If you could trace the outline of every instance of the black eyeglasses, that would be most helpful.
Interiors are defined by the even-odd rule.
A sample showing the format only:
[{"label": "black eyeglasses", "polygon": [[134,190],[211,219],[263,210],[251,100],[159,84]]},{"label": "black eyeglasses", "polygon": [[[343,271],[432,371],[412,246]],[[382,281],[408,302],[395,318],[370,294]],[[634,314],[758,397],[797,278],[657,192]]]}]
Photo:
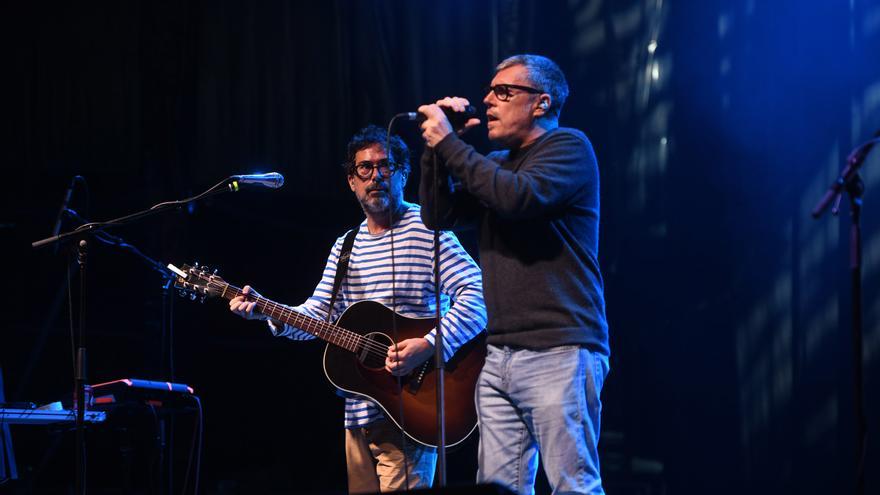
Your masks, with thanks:
[{"label": "black eyeglasses", "polygon": [[371,178],[373,174],[373,169],[377,169],[382,176],[390,176],[401,168],[387,158],[373,162],[369,161],[363,161],[356,164],[352,167],[352,170],[360,179],[367,180]]},{"label": "black eyeglasses", "polygon": [[511,89],[515,89],[534,94],[540,94],[544,92],[538,89],[526,86],[511,84],[500,84],[492,86],[488,86],[484,89],[484,93],[493,92],[496,98],[501,101],[508,101],[516,94],[511,92]]}]

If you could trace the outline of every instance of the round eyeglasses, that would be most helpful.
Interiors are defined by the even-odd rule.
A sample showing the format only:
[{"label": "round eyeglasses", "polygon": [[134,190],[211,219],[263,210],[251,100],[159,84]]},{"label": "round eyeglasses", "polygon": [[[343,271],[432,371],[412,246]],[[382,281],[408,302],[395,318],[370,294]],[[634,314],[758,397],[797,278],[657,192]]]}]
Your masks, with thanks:
[{"label": "round eyeglasses", "polygon": [[372,177],[374,168],[375,170],[376,168],[381,175],[386,177],[395,173],[400,167],[388,159],[387,158],[374,161],[362,161],[355,164],[352,169],[355,175],[364,180],[368,180]]}]

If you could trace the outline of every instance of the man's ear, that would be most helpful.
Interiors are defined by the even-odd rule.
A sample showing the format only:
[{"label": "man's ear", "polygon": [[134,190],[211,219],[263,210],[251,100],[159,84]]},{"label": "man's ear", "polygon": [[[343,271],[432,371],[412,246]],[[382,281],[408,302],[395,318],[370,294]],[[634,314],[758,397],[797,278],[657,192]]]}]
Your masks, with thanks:
[{"label": "man's ear", "polygon": [[349,174],[347,177],[347,181],[349,185],[352,192],[354,192],[355,191],[354,176],[353,174]]},{"label": "man's ear", "polygon": [[551,96],[545,93],[539,96],[539,102],[538,100],[537,110],[539,111],[538,116],[544,116],[548,114],[551,104]]}]

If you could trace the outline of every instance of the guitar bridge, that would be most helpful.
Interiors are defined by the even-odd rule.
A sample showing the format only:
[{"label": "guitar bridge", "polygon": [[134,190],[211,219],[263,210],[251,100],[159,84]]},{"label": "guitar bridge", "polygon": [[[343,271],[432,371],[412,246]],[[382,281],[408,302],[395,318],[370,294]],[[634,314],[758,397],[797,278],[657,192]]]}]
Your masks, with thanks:
[{"label": "guitar bridge", "polygon": [[407,388],[411,394],[416,394],[420,388],[428,369],[430,360],[424,363],[419,369],[412,374],[410,379],[407,385]]}]

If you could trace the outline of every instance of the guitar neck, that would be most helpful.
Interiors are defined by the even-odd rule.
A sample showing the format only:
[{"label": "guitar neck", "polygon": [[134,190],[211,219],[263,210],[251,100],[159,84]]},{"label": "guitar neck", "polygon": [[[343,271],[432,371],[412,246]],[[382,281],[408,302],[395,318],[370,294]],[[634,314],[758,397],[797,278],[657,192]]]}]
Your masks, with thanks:
[{"label": "guitar neck", "polygon": [[213,282],[222,298],[229,300],[239,296],[245,296],[248,300],[256,302],[255,311],[277,321],[291,325],[329,343],[353,352],[362,350],[364,337],[360,335],[328,322],[299,313],[281,304],[266,298],[243,294],[241,289],[230,284]]}]

